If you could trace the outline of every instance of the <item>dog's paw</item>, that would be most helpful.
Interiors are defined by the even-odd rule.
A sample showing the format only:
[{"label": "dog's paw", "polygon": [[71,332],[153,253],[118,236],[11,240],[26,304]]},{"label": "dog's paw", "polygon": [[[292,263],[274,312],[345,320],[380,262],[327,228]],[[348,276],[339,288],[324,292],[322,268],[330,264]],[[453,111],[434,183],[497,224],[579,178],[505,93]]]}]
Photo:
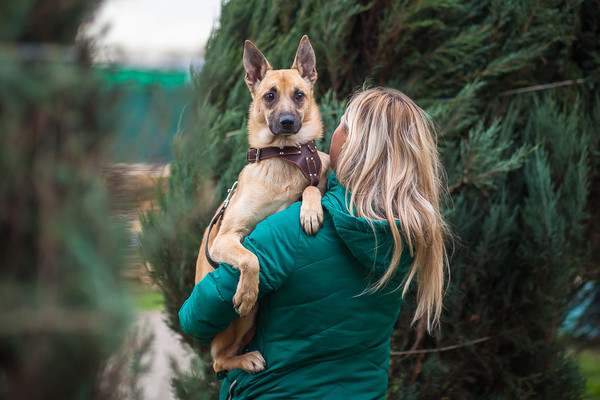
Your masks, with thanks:
[{"label": "dog's paw", "polygon": [[238,288],[234,296],[233,301],[234,308],[237,313],[242,317],[247,315],[252,310],[256,303],[258,294],[258,288],[255,290],[249,289],[241,290],[238,284]]},{"label": "dog's paw", "polygon": [[241,369],[249,373],[253,374],[264,371],[266,368],[266,362],[260,351],[251,352],[231,357],[222,357],[215,359],[213,366],[214,371],[218,373],[225,371],[230,371],[234,369]]},{"label": "dog's paw", "polygon": [[240,358],[241,369],[249,373],[254,374],[264,371],[266,368],[266,362],[262,354],[258,351],[253,351],[239,356]]},{"label": "dog's paw", "polygon": [[258,259],[255,255],[248,251],[248,256],[240,264],[240,275],[237,287],[232,301],[235,311],[242,317],[248,314],[256,304],[259,290],[259,264]]},{"label": "dog's paw", "polygon": [[233,305],[236,312],[242,317],[248,314],[252,310],[256,303],[259,291],[258,270],[256,274],[256,278],[255,280],[253,274],[241,274],[235,294],[233,298]]},{"label": "dog's paw", "polygon": [[244,365],[243,369],[248,372],[253,374],[264,371],[266,368],[266,362],[262,354],[258,351],[254,351],[243,355],[245,359],[244,361]]},{"label": "dog's paw", "polygon": [[311,205],[311,202],[305,201],[302,204],[300,212],[300,219],[302,227],[305,232],[310,235],[315,235],[323,224],[323,210],[320,202],[315,205]]}]

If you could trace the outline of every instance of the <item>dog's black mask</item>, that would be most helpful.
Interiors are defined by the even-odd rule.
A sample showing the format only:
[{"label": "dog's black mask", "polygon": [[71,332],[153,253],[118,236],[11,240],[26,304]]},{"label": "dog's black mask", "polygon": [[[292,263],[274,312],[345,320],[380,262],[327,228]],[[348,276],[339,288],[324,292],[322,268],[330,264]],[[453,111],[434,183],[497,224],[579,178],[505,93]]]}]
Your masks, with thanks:
[{"label": "dog's black mask", "polygon": [[292,135],[298,133],[302,126],[301,120],[294,114],[287,113],[285,114],[281,114],[277,117],[273,118],[269,123],[269,127],[272,133],[277,136],[282,135]]}]

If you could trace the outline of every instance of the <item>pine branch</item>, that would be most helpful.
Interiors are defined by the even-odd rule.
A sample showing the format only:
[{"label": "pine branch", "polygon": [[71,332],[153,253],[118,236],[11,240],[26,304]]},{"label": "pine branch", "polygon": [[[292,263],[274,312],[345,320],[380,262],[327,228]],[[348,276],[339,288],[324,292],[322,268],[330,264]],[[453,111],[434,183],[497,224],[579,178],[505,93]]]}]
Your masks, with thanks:
[{"label": "pine branch", "polygon": [[492,339],[495,336],[488,336],[460,344],[443,347],[439,348],[431,349],[416,350],[402,351],[391,351],[390,354],[394,356],[401,355],[409,355],[422,354],[443,352],[453,350],[460,348],[487,341]]}]

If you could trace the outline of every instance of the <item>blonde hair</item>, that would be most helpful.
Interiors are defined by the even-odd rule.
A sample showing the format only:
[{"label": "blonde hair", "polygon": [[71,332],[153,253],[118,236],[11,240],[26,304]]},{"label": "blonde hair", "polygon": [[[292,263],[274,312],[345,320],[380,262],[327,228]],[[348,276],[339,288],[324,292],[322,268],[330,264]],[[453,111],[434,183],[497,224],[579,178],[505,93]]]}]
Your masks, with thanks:
[{"label": "blonde hair", "polygon": [[[438,325],[441,313],[445,270],[448,264],[444,240],[448,230],[439,210],[439,198],[441,190],[441,170],[435,133],[431,118],[402,92],[387,88],[376,88],[357,93],[349,102],[342,121],[347,131],[347,139],[338,155],[337,168],[337,178],[350,192],[350,204],[354,206],[357,216],[368,220],[387,221],[391,229],[394,245],[390,264],[385,273],[373,286],[371,290],[378,290],[386,286],[396,273],[404,248],[403,239],[414,259],[409,272],[402,283],[404,297],[413,278],[417,275],[417,307],[412,323],[426,316],[428,331]],[[355,212],[349,207],[351,213]]]}]

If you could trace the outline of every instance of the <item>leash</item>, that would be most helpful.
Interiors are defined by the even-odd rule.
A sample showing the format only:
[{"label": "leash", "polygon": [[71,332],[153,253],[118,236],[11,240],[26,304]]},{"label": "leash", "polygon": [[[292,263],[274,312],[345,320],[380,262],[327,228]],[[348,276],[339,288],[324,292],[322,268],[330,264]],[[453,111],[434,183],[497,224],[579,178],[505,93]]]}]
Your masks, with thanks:
[{"label": "leash", "polygon": [[[220,264],[213,260],[210,256],[208,249],[208,243],[210,238],[210,234],[213,227],[223,215],[225,210],[227,207],[234,192],[237,187],[238,181],[235,181],[230,189],[228,189],[228,193],[224,202],[218,213],[214,216],[209,225],[207,234],[207,238],[205,246],[205,255],[208,262],[212,267],[212,268],[216,270]],[[228,372],[227,370],[217,371],[217,380],[222,380],[227,376]],[[237,384],[237,381],[234,381],[229,390],[228,398],[232,398],[233,390]]]},{"label": "leash", "polygon": [[205,255],[207,260],[211,266],[215,269],[219,268],[219,264],[211,258],[208,249],[208,242],[210,238],[210,234],[213,227],[218,221],[222,216],[229,203],[231,197],[233,193],[237,186],[238,181],[235,181],[230,189],[228,189],[228,193],[226,198],[221,208],[218,213],[214,216],[209,225],[207,234],[207,238],[205,246]]}]

